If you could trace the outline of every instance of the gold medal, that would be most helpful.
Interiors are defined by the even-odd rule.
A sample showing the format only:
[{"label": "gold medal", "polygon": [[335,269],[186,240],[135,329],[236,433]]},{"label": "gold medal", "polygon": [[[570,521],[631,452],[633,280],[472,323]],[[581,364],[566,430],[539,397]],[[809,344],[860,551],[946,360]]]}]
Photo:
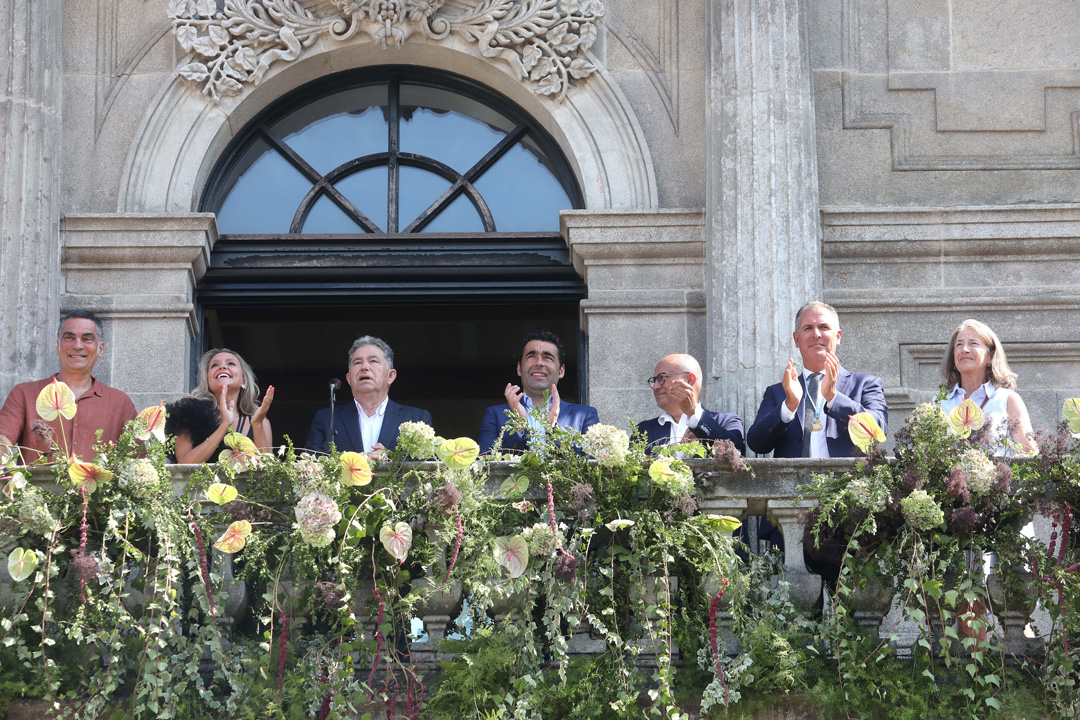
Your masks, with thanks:
[{"label": "gold medal", "polygon": [[815,418],[812,424],[811,428],[813,432],[820,432],[823,428],[823,424],[819,418]]}]

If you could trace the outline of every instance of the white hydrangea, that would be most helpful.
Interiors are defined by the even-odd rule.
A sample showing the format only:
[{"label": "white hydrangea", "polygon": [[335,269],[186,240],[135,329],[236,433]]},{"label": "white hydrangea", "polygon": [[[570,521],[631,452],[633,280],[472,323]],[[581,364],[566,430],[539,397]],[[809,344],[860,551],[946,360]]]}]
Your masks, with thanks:
[{"label": "white hydrangea", "polygon": [[946,413],[936,402],[926,402],[917,406],[914,410],[909,422],[928,423],[932,422],[944,425],[948,422]]},{"label": "white hydrangea", "polygon": [[629,448],[629,437],[626,432],[614,426],[601,424],[598,423],[590,427],[582,437],[582,449],[596,460],[601,466],[617,466],[623,464],[626,460]]},{"label": "white hydrangea", "polygon": [[403,422],[399,427],[398,445],[409,458],[426,459],[434,455],[436,435],[434,429],[424,422]]},{"label": "white hydrangea", "polygon": [[996,470],[994,465],[990,460],[980,449],[970,448],[960,456],[960,464],[968,475],[968,488],[974,497],[988,494],[994,488]]},{"label": "white hydrangea", "polygon": [[944,514],[939,504],[925,490],[915,490],[907,497],[901,500],[901,512],[908,524],[918,531],[929,531],[944,523]]},{"label": "white hydrangea", "polygon": [[[882,512],[889,503],[891,493],[879,473],[875,473],[875,477],[869,479],[865,478],[857,478],[849,482],[846,491],[848,497],[852,505],[862,508],[874,513]],[[889,469],[883,467],[884,474],[887,475]]]},{"label": "white hydrangea", "polygon": [[523,538],[528,543],[530,557],[548,557],[552,553],[556,546],[555,537],[549,523],[538,523],[530,527],[525,529],[520,533]]},{"label": "white hydrangea", "polygon": [[158,471],[150,460],[142,458],[126,460],[121,467],[119,477],[120,485],[134,497],[139,498],[145,498],[150,497],[159,481]]},{"label": "white hydrangea", "polygon": [[314,492],[303,497],[296,505],[295,512],[297,522],[296,526],[304,542],[314,547],[324,547],[334,540],[335,536],[334,526],[341,520],[342,515],[336,502],[325,494]]}]

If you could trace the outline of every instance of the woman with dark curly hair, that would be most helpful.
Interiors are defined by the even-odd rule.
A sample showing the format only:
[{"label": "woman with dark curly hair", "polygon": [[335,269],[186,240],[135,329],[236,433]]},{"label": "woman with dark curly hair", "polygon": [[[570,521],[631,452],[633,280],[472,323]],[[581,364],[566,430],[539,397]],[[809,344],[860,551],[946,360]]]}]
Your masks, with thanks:
[{"label": "woman with dark curly hair", "polygon": [[214,348],[203,354],[199,366],[199,383],[190,396],[183,397],[167,406],[166,433],[176,436],[175,455],[177,463],[196,464],[210,461],[226,448],[223,441],[227,433],[232,430],[251,439],[260,450],[269,450],[272,446],[272,432],[270,423],[266,416],[274,395],[274,389],[271,385],[260,405],[258,387],[255,375],[248,363],[237,353],[225,348]]}]

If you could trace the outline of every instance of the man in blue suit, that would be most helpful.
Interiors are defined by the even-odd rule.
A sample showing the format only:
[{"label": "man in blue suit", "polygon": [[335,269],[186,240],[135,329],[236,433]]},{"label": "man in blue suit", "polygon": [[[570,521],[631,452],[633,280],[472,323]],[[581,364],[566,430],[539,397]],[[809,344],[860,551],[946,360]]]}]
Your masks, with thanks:
[{"label": "man in blue suit", "polygon": [[[851,415],[869,411],[883,431],[887,431],[887,409],[881,377],[852,372],[840,366],[836,353],[842,334],[834,307],[819,301],[813,301],[804,305],[796,314],[793,340],[802,357],[801,373],[790,358],[780,383],[768,387],[747,437],[749,448],[759,454],[773,453],[776,458],[825,457],[850,457],[862,454],[850,439],[848,424]],[[843,555],[843,534],[823,543],[820,549],[814,548],[808,536],[804,537],[804,558],[809,569],[823,577],[827,585],[833,586],[839,573],[839,560]],[[783,537],[771,524],[762,519],[758,538],[770,540],[777,548],[783,548]]]},{"label": "man in blue suit", "polygon": [[[562,426],[584,432],[599,421],[596,408],[561,401],[556,384],[565,374],[565,349],[560,339],[552,332],[541,330],[527,335],[523,340],[517,372],[521,382],[520,386],[508,383],[504,391],[507,403],[488,407],[481,424],[479,439],[480,450],[485,453],[492,451],[508,418],[507,410],[524,417],[532,432],[543,432],[544,428],[528,413],[535,407],[545,407],[545,393],[549,393],[545,417],[546,427]],[[509,432],[502,437],[501,447],[505,450],[526,450],[528,443],[528,434]]]},{"label": "man in blue suit", "polygon": [[648,380],[658,407],[664,412],[660,417],[638,423],[638,428],[646,438],[650,449],[665,445],[690,441],[697,439],[710,443],[715,440],[726,439],[731,440],[740,453],[744,453],[743,423],[737,414],[716,412],[703,409],[699,401],[702,385],[702,374],[700,366],[695,358],[687,354],[673,354],[662,358],[655,368],[653,377]]},{"label": "man in blue suit", "polygon": [[398,404],[389,399],[388,390],[398,374],[393,365],[393,351],[385,341],[369,335],[363,335],[354,342],[349,352],[349,365],[346,380],[352,391],[352,402],[347,402],[336,408],[331,429],[329,408],[317,411],[304,446],[309,450],[328,452],[332,441],[340,452],[350,451],[372,453],[392,450],[396,447],[399,426],[406,421],[433,423],[429,411]]},{"label": "man in blue suit", "polygon": [[747,445],[758,454],[772,453],[778,458],[819,457],[851,457],[860,453],[849,437],[848,417],[861,412],[870,412],[883,430],[887,432],[887,409],[881,378],[869,374],[852,372],[841,366],[835,353],[842,334],[836,312],[830,305],[816,301],[805,304],[797,314],[793,339],[802,359],[802,372],[790,359],[780,382],[767,388],[755,419],[747,435]]}]

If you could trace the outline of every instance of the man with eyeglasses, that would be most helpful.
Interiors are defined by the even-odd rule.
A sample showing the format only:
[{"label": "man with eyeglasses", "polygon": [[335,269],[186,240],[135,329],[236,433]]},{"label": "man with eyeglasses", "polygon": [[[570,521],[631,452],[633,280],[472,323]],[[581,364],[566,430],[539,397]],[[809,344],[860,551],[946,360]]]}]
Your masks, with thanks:
[{"label": "man with eyeglasses", "polygon": [[663,412],[659,417],[638,423],[638,429],[647,439],[649,448],[654,449],[666,445],[699,440],[709,442],[722,439],[730,440],[741,453],[745,452],[742,419],[736,414],[710,411],[703,408],[699,401],[702,387],[702,373],[698,361],[689,354],[672,354],[661,359],[655,368],[653,377],[648,379],[657,405]]},{"label": "man with eyeglasses", "polygon": [[[507,412],[518,414],[526,420],[532,433],[541,434],[547,429],[556,425],[577,430],[583,433],[599,421],[596,409],[591,406],[570,403],[560,399],[557,383],[565,374],[565,349],[559,337],[550,331],[542,330],[528,334],[523,340],[516,371],[522,385],[507,383],[504,392],[507,403],[488,407],[480,427],[479,444],[483,453],[492,451],[508,418]],[[523,451],[528,447],[529,433],[508,433],[502,437],[501,449]],[[543,424],[539,423],[530,411],[539,407],[545,408]]]}]

